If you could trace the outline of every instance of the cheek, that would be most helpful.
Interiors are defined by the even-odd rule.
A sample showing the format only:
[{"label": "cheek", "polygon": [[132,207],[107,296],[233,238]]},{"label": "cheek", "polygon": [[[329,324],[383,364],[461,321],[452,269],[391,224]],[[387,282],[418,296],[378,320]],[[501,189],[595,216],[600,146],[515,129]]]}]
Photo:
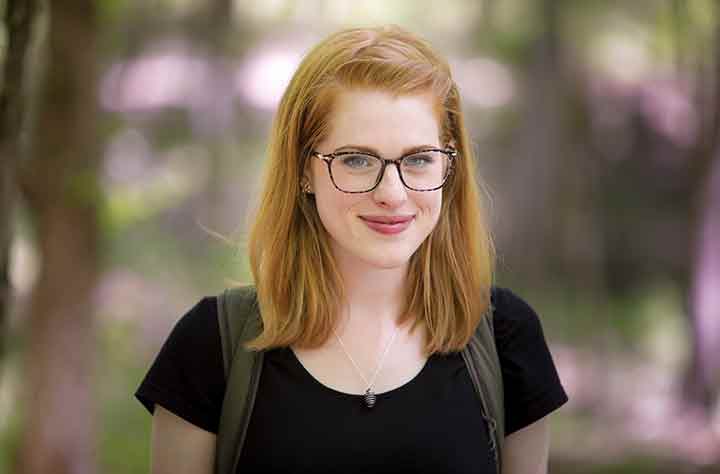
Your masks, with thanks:
[{"label": "cheek", "polygon": [[442,193],[436,193],[422,193],[425,194],[416,200],[417,205],[422,211],[431,221],[433,226],[438,222],[442,206]]},{"label": "cheek", "polygon": [[317,190],[316,197],[316,206],[319,217],[326,229],[330,230],[345,225],[348,213],[353,207],[357,203],[358,199],[355,195],[338,192],[330,183],[330,187],[326,187]]}]

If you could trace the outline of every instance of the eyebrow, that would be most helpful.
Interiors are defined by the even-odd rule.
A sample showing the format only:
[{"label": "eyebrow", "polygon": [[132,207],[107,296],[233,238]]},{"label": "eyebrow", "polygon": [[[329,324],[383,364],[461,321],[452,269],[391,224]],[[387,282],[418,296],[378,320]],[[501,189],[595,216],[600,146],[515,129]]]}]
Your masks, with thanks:
[{"label": "eyebrow", "polygon": [[[358,151],[367,152],[379,156],[380,152],[376,149],[372,147],[360,145],[344,145],[334,151],[336,152],[343,151],[349,149]],[[402,156],[403,156],[427,149],[440,149],[440,147],[436,145],[420,145],[418,146],[414,146],[403,149]]]}]

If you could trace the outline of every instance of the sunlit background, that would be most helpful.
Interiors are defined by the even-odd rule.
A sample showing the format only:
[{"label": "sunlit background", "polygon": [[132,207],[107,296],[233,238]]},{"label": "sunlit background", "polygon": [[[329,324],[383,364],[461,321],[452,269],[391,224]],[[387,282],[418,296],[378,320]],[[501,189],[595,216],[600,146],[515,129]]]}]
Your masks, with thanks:
[{"label": "sunlit background", "polygon": [[[174,322],[201,298],[250,277],[243,245],[248,213],[256,201],[272,115],[293,72],[310,46],[342,27],[395,23],[424,36],[451,61],[483,179],[489,189],[494,234],[499,254],[497,284],[511,288],[536,308],[570,401],[552,416],[551,473],[720,473],[720,2],[713,0],[446,0],[442,1],[272,0],[100,0],[38,4],[22,71],[22,120],[0,101],[3,172],[3,262],[10,292],[0,311],[0,472],[39,472],[30,461],[43,448],[57,456],[57,473],[121,473],[149,472],[150,416],[132,395]],[[2,49],[6,65],[23,45],[6,16]],[[5,94],[18,93],[5,68]]]}]

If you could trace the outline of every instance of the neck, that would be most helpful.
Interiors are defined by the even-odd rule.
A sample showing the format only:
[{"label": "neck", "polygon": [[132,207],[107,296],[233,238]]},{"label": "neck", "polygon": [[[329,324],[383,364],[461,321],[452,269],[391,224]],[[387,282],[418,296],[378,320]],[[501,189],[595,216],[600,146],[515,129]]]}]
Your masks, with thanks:
[{"label": "neck", "polygon": [[394,331],[404,303],[408,265],[392,268],[380,268],[356,261],[349,262],[339,259],[338,264],[343,281],[345,299],[341,306],[341,314],[338,331],[369,332],[379,335]]}]

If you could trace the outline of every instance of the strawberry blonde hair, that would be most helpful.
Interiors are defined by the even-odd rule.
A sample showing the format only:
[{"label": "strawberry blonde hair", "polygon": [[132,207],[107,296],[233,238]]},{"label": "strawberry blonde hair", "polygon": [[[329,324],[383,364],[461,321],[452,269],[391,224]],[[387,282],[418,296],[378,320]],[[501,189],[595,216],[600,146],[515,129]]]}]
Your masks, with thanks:
[{"label": "strawberry blonde hair", "polygon": [[422,39],[395,25],[372,28],[351,28],[334,33],[315,46],[301,62],[282,98],[273,123],[269,145],[269,160],[259,203],[250,230],[248,252],[263,323],[262,334],[245,345],[248,349],[259,350],[296,344],[302,347],[318,347],[330,337],[344,295],[342,280],[331,251],[330,237],[321,222],[312,196],[301,191],[300,183],[312,150],[328,133],[328,120],[337,94],[343,90],[361,88],[384,91],[397,96],[431,92],[435,100],[435,108],[441,129],[441,146],[453,143],[458,152],[453,172],[444,187],[442,205],[437,225],[410,259],[401,323],[413,317],[412,330],[422,323],[427,327],[426,354],[459,351],[465,346],[482,318],[488,316],[495,254],[475,174],[475,160],[464,122],[459,93],[447,62]]}]

